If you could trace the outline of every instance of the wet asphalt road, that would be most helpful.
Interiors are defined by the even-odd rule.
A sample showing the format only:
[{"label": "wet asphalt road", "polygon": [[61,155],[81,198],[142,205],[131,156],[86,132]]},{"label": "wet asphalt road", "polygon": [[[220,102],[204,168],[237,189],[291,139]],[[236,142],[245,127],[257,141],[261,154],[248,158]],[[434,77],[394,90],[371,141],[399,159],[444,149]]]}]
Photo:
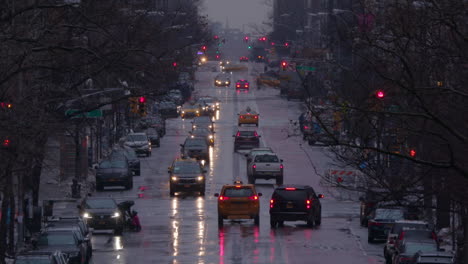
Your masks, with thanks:
[{"label": "wet asphalt road", "polygon": [[[190,119],[167,119],[167,135],[162,139],[160,148],[154,148],[151,157],[141,157],[142,171],[141,176],[134,177],[134,190],[125,191],[118,188],[107,189],[94,195],[115,197],[118,201],[134,200],[142,225],[142,231],[138,233],[126,232],[121,237],[104,232],[96,232],[92,240],[94,248],[93,263],[105,264],[132,263],[188,263],[193,264],[226,263],[331,263],[342,264],[383,263],[382,244],[368,244],[366,229],[359,227],[358,220],[359,204],[355,202],[340,201],[330,196],[328,190],[320,186],[318,174],[330,167],[330,159],[326,154],[326,147],[308,146],[295,131],[289,128],[289,119],[296,120],[301,111],[301,103],[282,99],[277,89],[269,88],[256,90],[254,75],[263,70],[263,65],[249,64],[249,71],[232,73],[232,81],[247,79],[251,81],[251,90],[247,92],[236,92],[233,86],[226,88],[213,88],[213,78],[217,73],[210,67],[204,67],[197,74],[196,92],[200,95],[212,95],[221,99],[221,109],[216,116],[215,146],[210,149],[211,161],[208,171],[205,198],[195,194],[184,194],[171,198],[169,194],[169,180],[167,168],[179,154],[179,147],[190,131]],[[213,194],[220,191],[223,184],[231,183],[235,179],[246,181],[246,162],[242,154],[233,152],[233,135],[237,129],[237,113],[248,106],[260,112],[260,124],[258,131],[261,136],[261,145],[271,147],[284,161],[284,183],[308,184],[314,187],[317,193],[325,194],[322,204],[322,226],[309,229],[303,222],[286,222],[284,227],[271,229],[269,223],[268,203],[274,188],[274,180],[257,180],[257,192],[262,192],[260,226],[255,227],[252,220],[226,222],[222,230],[217,227],[217,201]]]}]

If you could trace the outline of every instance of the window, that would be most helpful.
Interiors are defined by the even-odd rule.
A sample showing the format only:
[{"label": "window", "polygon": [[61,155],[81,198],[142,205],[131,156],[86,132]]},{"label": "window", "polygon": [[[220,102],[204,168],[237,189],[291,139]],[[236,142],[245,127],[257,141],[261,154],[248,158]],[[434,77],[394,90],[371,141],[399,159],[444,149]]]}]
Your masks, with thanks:
[{"label": "window", "polygon": [[70,245],[76,245],[76,241],[72,230],[71,232],[56,233],[52,232],[43,234],[40,236],[37,244],[40,246],[49,246]]},{"label": "window", "polygon": [[90,199],[86,201],[86,206],[85,204],[86,209],[113,209],[117,207],[116,203],[111,199]]},{"label": "window", "polygon": [[278,158],[276,156],[272,155],[257,155],[255,158],[255,162],[279,162]]},{"label": "window", "polygon": [[254,195],[254,193],[252,189],[250,188],[236,188],[232,187],[234,188],[226,188],[223,196],[230,197],[249,197]]},{"label": "window", "polygon": [[276,190],[273,195],[273,199],[288,200],[307,200],[307,191],[305,190],[298,190],[294,191],[286,190]]}]

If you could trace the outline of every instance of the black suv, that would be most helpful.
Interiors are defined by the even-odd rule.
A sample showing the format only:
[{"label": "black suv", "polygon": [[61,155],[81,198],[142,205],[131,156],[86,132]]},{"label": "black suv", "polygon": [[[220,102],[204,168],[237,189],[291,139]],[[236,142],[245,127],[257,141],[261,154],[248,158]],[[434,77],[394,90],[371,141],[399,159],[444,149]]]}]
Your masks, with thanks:
[{"label": "black suv", "polygon": [[321,225],[321,204],[319,199],[325,197],[321,194],[317,195],[311,186],[303,185],[284,185],[276,188],[273,193],[270,202],[270,223],[272,228],[274,228],[278,225],[283,225],[284,221],[306,221],[308,226]]},{"label": "black suv", "polygon": [[122,234],[124,227],[124,218],[123,213],[119,206],[113,198],[109,197],[88,197],[82,201],[81,205],[78,206],[81,214],[87,224],[91,227],[95,229],[109,229],[114,230],[115,234]]},{"label": "black suv", "polygon": [[234,135],[232,136],[236,139],[234,139],[234,149],[235,153],[238,149],[245,148],[251,149],[252,148],[259,148],[260,144],[260,137],[261,137],[256,131],[240,130]]}]

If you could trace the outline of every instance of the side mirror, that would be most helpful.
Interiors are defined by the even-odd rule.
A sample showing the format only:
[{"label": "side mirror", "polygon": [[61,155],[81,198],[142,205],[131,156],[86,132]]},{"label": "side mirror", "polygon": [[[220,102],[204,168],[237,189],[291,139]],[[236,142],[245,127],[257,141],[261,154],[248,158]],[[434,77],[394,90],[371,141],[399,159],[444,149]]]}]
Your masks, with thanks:
[{"label": "side mirror", "polygon": [[258,193],[259,198],[261,195],[262,197],[262,193]]},{"label": "side mirror", "polygon": [[320,194],[319,193],[318,198],[321,198],[319,199],[326,197],[322,194]]},{"label": "side mirror", "polygon": [[214,196],[215,197],[219,197],[219,193],[215,193]]}]

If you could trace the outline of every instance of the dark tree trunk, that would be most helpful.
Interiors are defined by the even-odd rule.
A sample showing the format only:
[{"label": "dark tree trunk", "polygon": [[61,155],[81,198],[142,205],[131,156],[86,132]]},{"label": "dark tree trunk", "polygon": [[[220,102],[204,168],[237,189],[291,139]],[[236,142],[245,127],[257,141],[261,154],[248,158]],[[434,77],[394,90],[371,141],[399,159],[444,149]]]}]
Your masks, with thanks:
[{"label": "dark tree trunk", "polygon": [[15,197],[15,193],[10,186],[9,198],[9,202],[10,212],[9,219],[10,217],[8,228],[8,245],[7,249],[8,253],[11,257],[15,255],[15,238],[16,210]]},{"label": "dark tree trunk", "polygon": [[0,264],[5,264],[5,255],[7,248],[7,220],[8,220],[6,216],[8,215],[9,199],[9,190],[11,187],[6,184],[10,184],[10,182],[7,178],[6,183],[3,192],[3,197],[1,210],[1,214],[2,216],[0,222]]}]

